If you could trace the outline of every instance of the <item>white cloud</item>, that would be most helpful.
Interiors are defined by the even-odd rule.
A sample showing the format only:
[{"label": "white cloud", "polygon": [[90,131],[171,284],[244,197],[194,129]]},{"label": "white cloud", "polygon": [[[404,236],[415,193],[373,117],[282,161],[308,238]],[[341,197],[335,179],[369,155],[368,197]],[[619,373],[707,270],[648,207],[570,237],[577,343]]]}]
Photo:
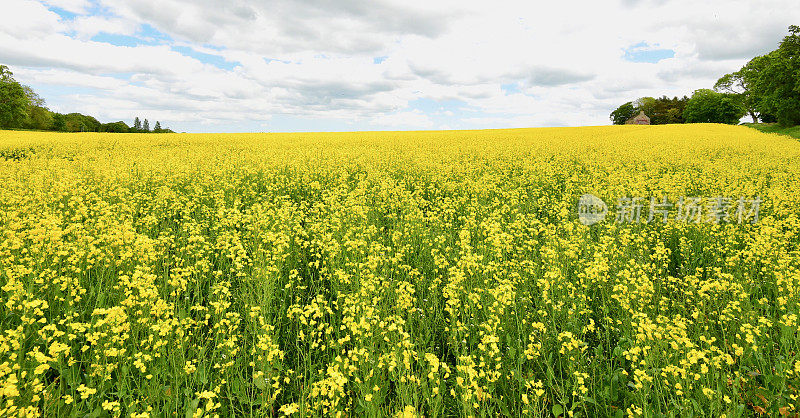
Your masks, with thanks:
[{"label": "white cloud", "polygon": [[50,6],[59,8],[72,13],[83,14],[90,8],[91,4],[89,0],[46,0],[44,3]]},{"label": "white cloud", "polygon": [[[790,24],[800,21],[796,0],[743,0],[698,2],[687,0],[622,0],[615,2],[511,2],[383,0],[373,2],[306,0],[233,0],[222,3],[210,0],[48,0],[7,0],[0,18],[0,63],[9,64],[23,82],[35,86],[69,86],[86,91],[45,98],[55,106],[84,111],[112,121],[150,112],[170,122],[219,127],[241,125],[241,121],[280,123],[281,118],[352,121],[355,129],[379,126],[403,128],[575,125],[608,123],[608,113],[619,104],[644,95],[683,95],[712,85],[720,75],[737,69],[751,57],[774,49]],[[625,50],[642,42],[675,51],[675,56],[654,64],[625,61]],[[141,37],[141,45],[122,46],[89,40],[100,33]],[[464,105],[422,112],[412,106],[418,98]],[[78,14],[74,18],[58,16],[48,6]]]},{"label": "white cloud", "polygon": [[0,51],[0,60],[25,66],[53,68],[66,68],[91,73],[114,72],[139,72],[153,74],[188,74],[203,70],[204,63],[171,50],[168,46],[140,46],[136,47],[118,46],[92,41],[81,41],[65,35],[56,34],[36,39],[20,39],[6,33],[0,33],[0,44],[5,46]]},{"label": "white cloud", "polygon": [[72,20],[69,25],[70,29],[74,30],[79,38],[86,39],[90,38],[100,33],[127,35],[133,35],[136,31],[138,25],[134,22],[130,20],[119,18],[112,18],[100,16],[79,16]]},{"label": "white cloud", "polygon": [[411,34],[434,37],[445,29],[450,8],[458,3],[453,0],[438,2],[434,6],[433,2],[376,1],[342,0],[334,2],[319,0],[277,0],[268,2],[236,0],[223,2],[212,0],[100,0],[106,5],[125,17],[147,23],[189,41],[224,45],[233,49],[249,50],[269,55],[299,52],[356,53],[377,50],[397,36]]},{"label": "white cloud", "polygon": [[[49,10],[43,5],[34,1],[22,0],[9,0],[3,6],[4,12],[0,14],[0,33],[4,33],[15,36],[6,42],[12,42],[16,39],[23,39],[40,40],[42,36],[50,34],[63,29],[59,16],[55,13]],[[0,44],[3,50],[11,45],[4,42]]]},{"label": "white cloud", "polygon": [[24,68],[15,72],[16,77],[30,83],[51,85],[58,86],[70,86],[109,90],[121,88],[128,84],[126,81],[117,78],[106,76],[98,76],[71,70],[52,69],[42,70]]}]

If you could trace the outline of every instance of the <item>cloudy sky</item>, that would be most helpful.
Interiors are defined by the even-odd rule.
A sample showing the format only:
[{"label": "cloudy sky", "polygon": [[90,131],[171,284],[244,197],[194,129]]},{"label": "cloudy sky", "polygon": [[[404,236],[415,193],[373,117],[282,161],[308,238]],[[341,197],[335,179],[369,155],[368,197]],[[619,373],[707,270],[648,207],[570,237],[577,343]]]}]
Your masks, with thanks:
[{"label": "cloudy sky", "polygon": [[404,0],[3,0],[0,22],[0,63],[10,66],[17,80],[34,88],[54,111],[90,113],[103,122],[123,120],[130,124],[135,115],[178,131],[194,132],[383,130],[388,129],[450,129],[597,125],[609,124],[608,113],[620,104],[642,96],[689,95],[694,89],[710,87],[721,74],[739,69],[749,58],[775,49],[790,24],[800,24],[800,8],[795,0],[666,0],[540,1]]}]

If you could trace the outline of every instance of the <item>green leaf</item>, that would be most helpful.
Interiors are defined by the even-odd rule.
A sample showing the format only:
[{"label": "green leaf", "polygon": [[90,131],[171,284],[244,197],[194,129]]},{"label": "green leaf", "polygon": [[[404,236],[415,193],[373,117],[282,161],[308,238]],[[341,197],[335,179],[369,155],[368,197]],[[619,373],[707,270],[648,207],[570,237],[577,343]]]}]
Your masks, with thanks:
[{"label": "green leaf", "polygon": [[100,417],[103,413],[103,409],[99,406],[97,406],[93,411],[85,415],[84,418],[96,418]]},{"label": "green leaf", "polygon": [[504,416],[512,416],[511,412],[508,407],[508,405],[504,402],[500,402],[498,403],[502,411]]},{"label": "green leaf", "polygon": [[205,365],[200,367],[199,366],[196,372],[198,382],[199,381],[203,384],[209,383],[208,382]]},{"label": "green leaf", "polygon": [[552,412],[554,416],[558,417],[564,414],[564,409],[561,405],[557,404],[552,407]]},{"label": "green leaf", "polygon": [[258,389],[263,390],[266,388],[266,382],[264,378],[260,376],[256,378],[255,378],[253,382]]},{"label": "green leaf", "polygon": [[187,405],[186,414],[185,413],[186,418],[193,418],[194,415],[196,411],[200,401],[199,397],[198,399],[193,400]]}]

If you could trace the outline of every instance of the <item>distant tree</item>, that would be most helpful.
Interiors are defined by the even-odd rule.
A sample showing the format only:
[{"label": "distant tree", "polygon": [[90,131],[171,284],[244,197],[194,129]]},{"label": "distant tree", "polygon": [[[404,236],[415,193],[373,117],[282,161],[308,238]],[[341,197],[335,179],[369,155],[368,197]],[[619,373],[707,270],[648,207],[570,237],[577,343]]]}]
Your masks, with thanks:
[{"label": "distant tree", "polygon": [[158,133],[162,132],[162,129],[159,121],[156,121],[153,131],[154,132]]},{"label": "distant tree", "polygon": [[778,49],[760,58],[759,64],[763,66],[760,70],[753,87],[753,90],[759,99],[758,107],[762,112],[774,115],[778,123],[785,126],[794,125],[800,125],[800,27],[792,25],[788,28],[790,33],[781,41]]},{"label": "distant tree", "polygon": [[651,124],[655,125],[664,124],[677,124],[684,123],[683,113],[685,106],[689,99],[689,98],[685,96],[681,98],[676,97],[670,98],[663,96],[656,99],[648,115],[651,119]]},{"label": "distant tree", "polygon": [[24,123],[27,117],[28,103],[24,88],[13,78],[13,74],[6,65],[0,65],[0,128],[12,128],[21,127]]},{"label": "distant tree", "polygon": [[65,132],[67,131],[66,118],[65,114],[57,113],[53,113],[52,117],[53,117],[52,129],[56,131]]},{"label": "distant tree", "polygon": [[641,97],[633,102],[637,115],[641,110],[648,116],[652,116],[655,110],[656,104],[656,99],[652,97]]},{"label": "distant tree", "polygon": [[45,100],[38,95],[30,86],[24,85],[22,87],[25,93],[27,102],[26,117],[22,127],[29,129],[44,130],[48,130],[52,128],[52,113],[45,106]]},{"label": "distant tree", "polygon": [[619,107],[610,114],[610,118],[614,125],[624,125],[631,117],[635,116],[637,112],[632,102],[627,102]]},{"label": "distant tree", "polygon": [[65,115],[66,130],[70,132],[96,132],[100,130],[101,123],[91,116],[84,115],[79,113],[72,113]]},{"label": "distant tree", "polygon": [[121,133],[126,133],[130,132],[132,128],[128,128],[130,127],[122,121],[117,121],[119,122],[107,123],[101,125],[100,132]]},{"label": "distant tree", "polygon": [[137,131],[142,129],[142,124],[138,116],[136,116],[132,128]]},{"label": "distant tree", "polygon": [[44,107],[38,106],[30,106],[27,113],[27,118],[25,122],[24,127],[28,129],[43,130],[51,130],[53,125],[53,113]]},{"label": "distant tree", "polygon": [[143,125],[142,126],[142,130],[145,132],[150,132],[149,122],[148,119],[144,119]]},{"label": "distant tree", "polygon": [[701,89],[695,91],[687,103],[683,113],[683,116],[687,123],[717,123],[736,124],[746,112],[744,106],[731,94],[720,93],[707,89]]}]

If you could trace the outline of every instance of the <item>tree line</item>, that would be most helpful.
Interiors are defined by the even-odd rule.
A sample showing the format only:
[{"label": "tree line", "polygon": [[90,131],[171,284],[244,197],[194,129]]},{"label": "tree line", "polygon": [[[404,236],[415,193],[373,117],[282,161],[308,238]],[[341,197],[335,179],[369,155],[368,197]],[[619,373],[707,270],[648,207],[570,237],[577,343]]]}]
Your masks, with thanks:
[{"label": "tree line", "polygon": [[45,100],[38,95],[30,86],[23,85],[14,79],[13,74],[7,66],[0,64],[0,129],[24,129],[67,132],[105,132],[128,133],[173,133],[169,128],[162,128],[158,120],[151,131],[148,119],[143,122],[136,116],[133,126],[129,126],[123,121],[107,123],[102,123],[92,116],[75,113],[64,114],[50,111],[45,105]]},{"label": "tree line", "polygon": [[665,96],[660,98],[645,97],[622,105],[609,114],[613,124],[623,124],[642,111],[651,118],[651,124],[684,123],[717,123],[736,124],[744,115],[749,115],[755,123],[761,122],[768,123],[776,122],[783,126],[800,125],[800,27],[793,25],[789,27],[789,35],[785,36],[777,49],[767,54],[753,58],[738,71],[722,76],[711,89],[701,89],[694,91],[691,97],[669,99]]}]

